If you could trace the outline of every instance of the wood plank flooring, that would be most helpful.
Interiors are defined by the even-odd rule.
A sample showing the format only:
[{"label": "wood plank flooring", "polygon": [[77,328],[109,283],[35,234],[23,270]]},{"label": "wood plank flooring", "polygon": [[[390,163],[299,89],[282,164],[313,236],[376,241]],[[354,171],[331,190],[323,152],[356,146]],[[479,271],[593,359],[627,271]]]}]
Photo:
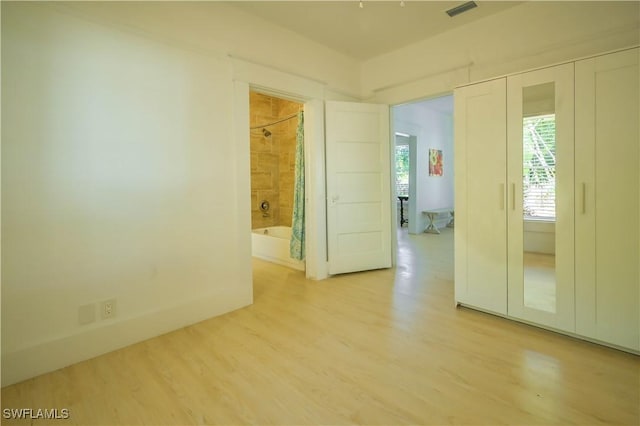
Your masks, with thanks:
[{"label": "wood plank flooring", "polygon": [[[304,424],[468,424],[479,425],[516,424],[538,425],[563,424],[640,424],[640,357],[470,310],[453,306],[453,230],[444,228],[441,235],[407,235],[406,230],[399,231],[399,266],[393,269],[343,275],[319,282],[307,281],[302,273],[258,260],[254,261],[255,302],[252,306],[2,389],[2,408],[69,408],[69,420],[37,421],[32,424],[79,425]],[[32,421],[3,420],[2,424],[28,424]]]},{"label": "wood plank flooring", "polygon": [[556,285],[555,262],[555,255],[527,252],[523,252],[524,282],[524,306],[554,313],[556,312]]}]

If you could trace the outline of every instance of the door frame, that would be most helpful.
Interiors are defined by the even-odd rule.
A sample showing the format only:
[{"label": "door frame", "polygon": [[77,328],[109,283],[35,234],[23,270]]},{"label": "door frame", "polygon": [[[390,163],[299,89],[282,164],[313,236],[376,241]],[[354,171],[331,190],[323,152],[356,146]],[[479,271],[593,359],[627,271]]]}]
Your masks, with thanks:
[{"label": "door frame", "polygon": [[[408,220],[409,218],[408,231],[411,234],[422,234],[427,225],[426,218],[417,207],[418,191],[418,173],[417,169],[418,157],[417,150],[418,136],[421,132],[423,127],[412,122],[408,122],[402,121],[402,115],[398,116],[398,107],[409,105],[427,103],[436,99],[447,97],[453,98],[453,90],[420,97],[415,99],[389,104],[390,112],[390,131],[395,144],[395,137],[399,131],[402,135],[407,135],[410,149],[410,184],[408,208]],[[392,148],[392,170],[395,170],[395,145]],[[452,167],[455,160],[455,153],[453,147],[453,134],[451,135],[452,153]],[[454,124],[453,108],[451,111],[451,127],[453,133]],[[394,200],[396,199],[395,188],[395,179],[392,183],[394,190],[392,196]],[[455,201],[455,186],[453,195]],[[395,253],[397,247],[393,247]],[[455,177],[455,168],[453,168],[454,174]]]},{"label": "door frame", "polygon": [[249,92],[253,90],[268,95],[296,101],[304,104],[305,158],[305,242],[306,260],[305,275],[308,279],[319,280],[328,278],[326,228],[326,203],[324,121],[324,84],[278,71],[256,64],[233,58],[233,107],[234,127],[233,138],[236,145],[236,161],[238,184],[238,197],[236,205],[238,212],[238,244],[242,244],[249,267],[251,269],[251,231],[250,202],[251,184],[250,179]]},{"label": "door frame", "polygon": [[[250,182],[249,121],[249,90],[255,90],[267,94],[304,103],[305,119],[305,172],[306,260],[306,277],[315,280],[328,278],[328,262],[325,153],[324,110],[326,83],[291,74],[238,58],[231,57],[234,90],[233,91],[234,141],[236,145],[237,161],[238,197],[237,203],[238,219],[237,228],[240,242],[244,242],[244,256],[250,266],[251,252]],[[394,117],[394,107],[407,103],[435,98],[453,93],[447,92],[425,93],[417,99],[396,100],[389,102],[372,100],[372,102],[387,104],[389,108],[389,139],[395,142],[396,127]],[[389,177],[392,186],[391,229],[392,268],[397,265],[397,235],[395,231],[397,218],[395,203],[395,174],[390,172]],[[394,170],[395,143],[390,143],[390,170]]]}]

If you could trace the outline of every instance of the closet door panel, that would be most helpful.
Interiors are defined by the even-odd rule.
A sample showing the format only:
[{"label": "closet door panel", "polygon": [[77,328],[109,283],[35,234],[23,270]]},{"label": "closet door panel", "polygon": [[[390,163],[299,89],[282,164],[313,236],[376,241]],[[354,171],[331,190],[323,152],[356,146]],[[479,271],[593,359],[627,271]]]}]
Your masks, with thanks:
[{"label": "closet door panel", "polygon": [[455,94],[455,200],[456,218],[455,241],[455,295],[457,303],[461,303],[495,313],[506,315],[506,223],[505,198],[506,156],[506,130],[505,79],[498,79],[456,89]]},{"label": "closet door panel", "polygon": [[577,332],[585,336],[630,349],[640,350],[640,242],[640,205],[639,92],[639,48],[576,62],[576,190],[579,195],[576,200],[576,310]]},{"label": "closet door panel", "polygon": [[[511,76],[507,78],[508,180],[508,315],[517,318],[557,329],[571,332],[575,331],[574,290],[574,66],[570,63]],[[541,244],[541,239],[548,240]]]}]

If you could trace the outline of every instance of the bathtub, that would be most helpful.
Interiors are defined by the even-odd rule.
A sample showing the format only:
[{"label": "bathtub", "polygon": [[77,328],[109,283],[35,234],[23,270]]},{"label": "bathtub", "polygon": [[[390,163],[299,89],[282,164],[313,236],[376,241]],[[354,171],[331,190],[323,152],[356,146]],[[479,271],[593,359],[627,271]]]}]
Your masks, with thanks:
[{"label": "bathtub", "polygon": [[255,257],[303,271],[305,270],[305,262],[290,258],[289,249],[291,234],[291,228],[284,226],[276,226],[272,227],[252,229],[252,255]]}]

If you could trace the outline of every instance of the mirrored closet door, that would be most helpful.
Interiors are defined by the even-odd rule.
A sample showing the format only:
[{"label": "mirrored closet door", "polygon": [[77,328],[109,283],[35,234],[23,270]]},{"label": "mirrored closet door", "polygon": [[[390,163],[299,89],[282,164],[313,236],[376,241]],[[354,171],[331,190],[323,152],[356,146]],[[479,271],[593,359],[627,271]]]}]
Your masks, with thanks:
[{"label": "mirrored closet door", "polygon": [[566,64],[507,77],[507,116],[508,256],[508,312],[510,316],[558,329],[575,331],[574,299],[574,64]]}]

